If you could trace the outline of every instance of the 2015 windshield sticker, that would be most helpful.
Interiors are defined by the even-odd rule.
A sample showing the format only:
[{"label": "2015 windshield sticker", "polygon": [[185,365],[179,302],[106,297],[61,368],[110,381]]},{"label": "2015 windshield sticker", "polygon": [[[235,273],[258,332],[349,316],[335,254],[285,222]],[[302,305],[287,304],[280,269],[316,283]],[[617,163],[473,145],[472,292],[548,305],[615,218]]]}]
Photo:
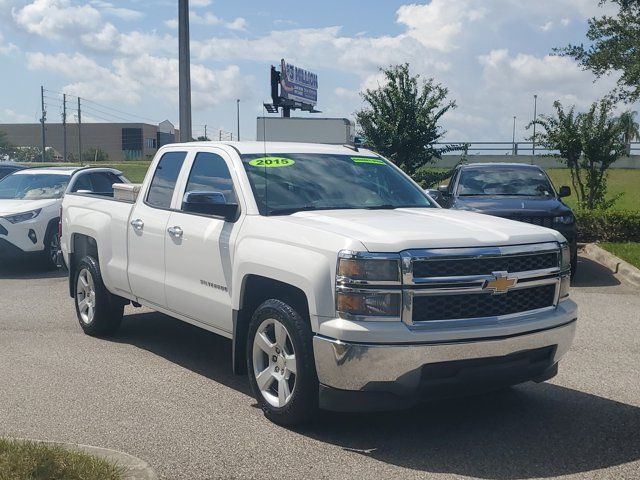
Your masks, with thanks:
[{"label": "2015 windshield sticker", "polygon": [[351,157],[351,158],[354,163],[365,164],[385,165],[385,162],[382,160],[377,158],[367,157]]},{"label": "2015 windshield sticker", "polygon": [[286,167],[294,165],[295,161],[292,159],[281,157],[262,157],[260,158],[254,159],[249,162],[249,165],[256,167],[265,167],[269,168],[280,167]]}]

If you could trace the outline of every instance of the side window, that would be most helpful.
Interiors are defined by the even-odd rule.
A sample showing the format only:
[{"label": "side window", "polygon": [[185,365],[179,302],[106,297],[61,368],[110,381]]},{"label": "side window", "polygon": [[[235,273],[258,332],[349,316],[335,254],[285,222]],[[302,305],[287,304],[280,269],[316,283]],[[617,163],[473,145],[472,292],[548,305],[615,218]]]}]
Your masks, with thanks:
[{"label": "side window", "polygon": [[449,192],[452,196],[455,192],[454,191],[455,185],[460,174],[460,169],[457,169],[452,176],[449,183]]},{"label": "side window", "polygon": [[86,174],[80,174],[76,180],[73,187],[72,191],[77,192],[82,190],[87,191],[93,191],[92,184],[91,185],[90,175]]},{"label": "side window", "polygon": [[216,154],[210,153],[202,152],[197,154],[193,164],[185,190],[185,194],[191,192],[219,192],[223,194],[227,203],[237,203],[237,198],[233,188],[233,184],[229,170],[223,158]]},{"label": "side window", "polygon": [[157,165],[147,196],[146,201],[149,205],[160,208],[169,208],[170,206],[175,186],[182,166],[187,154],[186,152],[168,152],[162,156]]},{"label": "side window", "polygon": [[90,174],[91,180],[93,187],[93,192],[98,195],[109,196],[113,196],[113,183],[120,183],[120,178],[112,172],[97,172]]}]

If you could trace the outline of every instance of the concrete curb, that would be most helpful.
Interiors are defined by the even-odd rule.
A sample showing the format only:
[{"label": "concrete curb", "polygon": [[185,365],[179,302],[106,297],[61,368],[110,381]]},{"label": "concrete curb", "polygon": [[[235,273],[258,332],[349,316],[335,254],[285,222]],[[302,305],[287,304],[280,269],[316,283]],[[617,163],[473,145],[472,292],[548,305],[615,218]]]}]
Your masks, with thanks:
[{"label": "concrete curb", "polygon": [[601,248],[596,244],[591,243],[584,246],[582,250],[586,255],[610,269],[613,273],[618,275],[631,284],[637,287],[640,287],[640,269],[617,257],[611,253]]},{"label": "concrete curb", "polygon": [[123,480],[157,480],[159,478],[155,472],[145,461],[126,453],[111,449],[80,444],[68,443],[52,441],[45,441],[10,437],[9,439],[39,443],[62,447],[68,450],[84,453],[105,459],[123,468]]}]

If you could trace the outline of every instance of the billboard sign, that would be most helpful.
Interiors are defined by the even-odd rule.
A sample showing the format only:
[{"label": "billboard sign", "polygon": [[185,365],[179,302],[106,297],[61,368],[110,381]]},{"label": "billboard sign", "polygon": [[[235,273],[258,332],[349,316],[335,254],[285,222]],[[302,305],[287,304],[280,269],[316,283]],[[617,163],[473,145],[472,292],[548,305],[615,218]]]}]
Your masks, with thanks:
[{"label": "billboard sign", "polygon": [[290,100],[314,106],[317,104],[317,99],[318,79],[317,75],[311,72],[295,66],[281,59],[281,97]]}]

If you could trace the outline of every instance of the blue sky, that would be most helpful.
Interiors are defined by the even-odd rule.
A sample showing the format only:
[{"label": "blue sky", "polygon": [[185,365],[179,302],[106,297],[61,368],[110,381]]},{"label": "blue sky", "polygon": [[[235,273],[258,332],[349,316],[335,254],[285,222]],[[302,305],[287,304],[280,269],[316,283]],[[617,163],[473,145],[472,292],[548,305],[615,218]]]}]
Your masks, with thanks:
[{"label": "blue sky", "polygon": [[[319,108],[327,116],[351,117],[362,104],[357,92],[380,83],[379,66],[409,61],[413,72],[433,78],[447,86],[459,107],[444,118],[449,140],[510,140],[513,115],[517,116],[518,139],[527,135],[523,127],[532,116],[534,93],[538,94],[540,112],[548,112],[554,99],[583,108],[612,88],[616,78],[607,78],[594,84],[592,74],[580,70],[572,60],[548,55],[554,46],[583,41],[587,18],[604,13],[596,0],[538,0],[530,3],[519,0],[437,0],[413,3],[397,0],[325,0],[321,2],[191,0],[192,65],[194,133],[201,134],[206,123],[210,133],[221,129],[235,132],[235,98],[240,98],[243,139],[255,138],[255,116],[262,114],[262,103],[269,100],[268,68],[282,57],[319,75]],[[58,117],[62,105],[58,91],[87,99],[84,121],[161,120],[168,118],[177,125],[177,1],[36,0],[24,1],[0,0],[0,122],[33,122],[39,118],[39,87],[47,88],[49,120]]]}]

